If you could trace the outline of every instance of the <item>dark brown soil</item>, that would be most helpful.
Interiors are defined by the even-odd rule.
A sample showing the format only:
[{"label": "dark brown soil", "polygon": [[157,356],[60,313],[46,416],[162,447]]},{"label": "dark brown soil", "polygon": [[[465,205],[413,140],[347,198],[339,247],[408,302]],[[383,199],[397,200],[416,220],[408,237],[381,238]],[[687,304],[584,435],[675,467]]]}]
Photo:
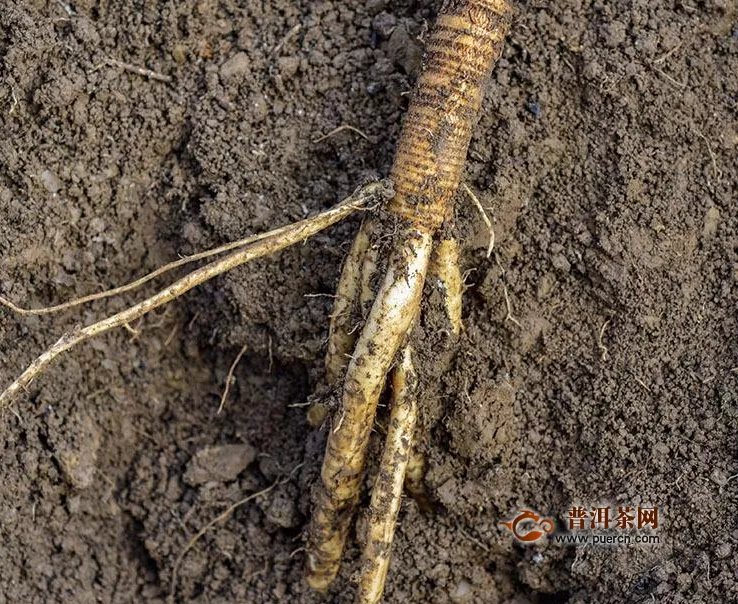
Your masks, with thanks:
[{"label": "dark brown soil", "polygon": [[[410,500],[403,506],[385,601],[502,603],[738,602],[738,11],[734,0],[521,2],[470,150],[465,180],[494,217],[499,262],[485,259],[486,233],[480,218],[462,195],[457,204],[469,273],[461,341],[449,341],[439,330],[436,295],[429,286],[427,312],[415,335],[421,358],[428,481],[439,510],[424,516]],[[173,1],[11,0],[0,13],[0,293],[27,304],[43,305],[119,284],[184,254],[283,224],[334,204],[361,183],[386,174],[422,52],[422,37],[440,5],[437,1],[227,0]],[[302,580],[302,538],[325,435],[308,427],[303,404],[320,380],[331,298],[343,256],[359,222],[356,217],[297,247],[219,278],[140,323],[136,338],[121,330],[75,350],[41,378],[1,421],[0,602],[162,602],[173,591],[177,602],[350,602],[359,549],[351,545],[339,580],[326,598],[309,593]],[[660,545],[607,547],[517,546],[500,522],[528,507],[561,520],[573,503],[594,504],[659,506]],[[5,385],[64,331],[127,305],[118,299],[55,317],[19,318],[0,311],[0,384]],[[177,555],[196,532],[230,505],[288,475],[288,479],[217,524],[184,556],[175,586],[171,578]],[[248,346],[224,413],[215,414],[228,369],[243,344]],[[172,78],[167,84],[125,70],[111,60],[147,67]],[[344,123],[360,128],[369,140],[347,130],[316,144],[315,139]],[[505,287],[514,319],[506,318]]]}]

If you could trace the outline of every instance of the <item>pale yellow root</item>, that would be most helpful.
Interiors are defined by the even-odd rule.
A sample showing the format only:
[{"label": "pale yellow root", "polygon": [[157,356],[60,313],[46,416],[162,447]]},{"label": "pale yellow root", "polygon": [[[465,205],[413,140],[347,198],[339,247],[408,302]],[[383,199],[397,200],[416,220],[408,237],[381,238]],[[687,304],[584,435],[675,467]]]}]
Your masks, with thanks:
[{"label": "pale yellow root", "polygon": [[105,299],[133,291],[141,287],[156,278],[179,267],[255,243],[273,235],[273,231],[250,236],[240,240],[228,243],[218,247],[173,261],[138,279],[122,286],[70,300],[66,302],[51,306],[39,308],[24,308],[17,305],[8,299],[0,296],[0,304],[21,315],[43,315],[56,313],[71,309],[89,302]]},{"label": "pale yellow root", "polygon": [[426,464],[425,457],[414,445],[411,449],[405,475],[404,487],[407,492],[415,501],[421,511],[428,514],[432,509],[432,505],[430,497],[424,481],[425,480]]},{"label": "pale yellow root", "polygon": [[325,363],[326,369],[326,382],[331,385],[337,382],[348,362],[348,358],[356,339],[352,324],[355,319],[353,311],[361,286],[362,263],[370,244],[371,226],[371,219],[362,223],[361,227],[354,240],[341,272],[335,295],[334,309],[330,320],[328,346]]},{"label": "pale yellow root", "polygon": [[372,428],[379,398],[388,372],[398,350],[405,340],[418,312],[432,244],[432,236],[428,230],[420,230],[407,224],[396,239],[403,242],[393,253],[383,281],[353,353],[344,382],[341,407],[336,415],[329,435],[321,475],[321,484],[317,487],[315,507],[309,533],[307,571],[307,581],[315,590],[325,590],[336,576],[347,532],[357,502],[364,469],[367,445]]},{"label": "pale yellow root", "polygon": [[[361,281],[359,293],[359,318],[362,322],[366,320],[370,311],[376,296],[376,290],[374,286],[374,280],[377,274],[378,266],[378,248],[371,245],[364,255],[361,272]],[[353,330],[356,331],[356,326]]]},{"label": "pale yellow root", "polygon": [[444,294],[444,304],[448,320],[455,335],[460,334],[462,327],[462,310],[463,280],[459,265],[459,243],[454,239],[443,239],[437,245],[431,258],[431,263],[429,269],[429,276],[436,278]]},{"label": "pale yellow root", "polygon": [[336,207],[315,216],[267,233],[256,243],[197,269],[151,297],[125,310],[98,322],[64,335],[52,346],[36,359],[0,396],[0,412],[6,408],[17,394],[28,386],[34,378],[44,370],[58,355],[91,338],[114,328],[124,326],[214,277],[257,258],[269,255],[295,244],[340,221],[378,196],[386,196],[387,186],[383,183],[373,183],[362,188]]},{"label": "pale yellow root", "polygon": [[[376,227],[375,222],[369,217],[362,225],[354,240],[341,272],[335,295],[334,309],[331,316],[327,350],[325,362],[326,372],[325,383],[329,388],[337,385],[347,366],[357,337],[358,326],[366,317],[375,295],[372,285],[373,278],[377,271],[377,249],[371,244]],[[315,428],[322,426],[328,413],[328,407],[322,400],[311,403],[306,415],[308,422]]]},{"label": "pale yellow root", "polygon": [[412,360],[412,351],[407,345],[401,353],[401,359],[392,376],[393,396],[390,419],[379,472],[374,485],[367,517],[367,532],[358,591],[356,599],[358,604],[375,604],[381,599],[388,570],[395,527],[402,499],[403,484],[410,455],[417,416],[417,379]]}]

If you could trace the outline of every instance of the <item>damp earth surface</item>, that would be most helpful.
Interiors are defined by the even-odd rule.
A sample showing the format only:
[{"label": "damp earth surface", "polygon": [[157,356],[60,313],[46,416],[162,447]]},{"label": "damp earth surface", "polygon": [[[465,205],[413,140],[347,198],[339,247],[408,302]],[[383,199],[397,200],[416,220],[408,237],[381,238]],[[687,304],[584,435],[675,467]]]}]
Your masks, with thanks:
[{"label": "damp earth surface", "polygon": [[[464,180],[493,219],[496,255],[486,258],[487,230],[473,205],[460,193],[455,206],[466,275],[462,336],[455,340],[445,331],[439,293],[428,283],[423,322],[413,332],[422,382],[422,443],[435,510],[428,515],[408,499],[402,506],[385,601],[512,604],[736,601],[738,597],[738,63],[738,10],[734,1],[567,0],[555,3],[520,2],[504,53],[490,81],[481,119],[470,147]],[[180,256],[294,221],[335,204],[361,184],[386,175],[422,55],[425,35],[440,7],[439,1],[229,0],[128,2],[14,0],[0,14],[0,293],[22,304],[40,306],[119,285]],[[351,602],[359,555],[353,531],[340,576],[326,597],[309,592],[303,580],[303,537],[326,432],[308,424],[305,403],[320,381],[333,293],[342,260],[361,219],[358,215],[300,245],[220,277],[126,330],[106,335],[70,353],[36,381],[0,421],[0,602]],[[501,523],[528,509],[555,520],[557,533],[566,533],[568,509],[576,506],[659,507],[658,544],[566,547],[547,537],[523,547]],[[63,332],[125,307],[135,295],[55,316],[22,318],[0,310],[0,381],[4,386]],[[228,507],[278,482],[210,528],[175,565],[186,543]],[[245,344],[224,411],[216,413],[230,364]]]}]

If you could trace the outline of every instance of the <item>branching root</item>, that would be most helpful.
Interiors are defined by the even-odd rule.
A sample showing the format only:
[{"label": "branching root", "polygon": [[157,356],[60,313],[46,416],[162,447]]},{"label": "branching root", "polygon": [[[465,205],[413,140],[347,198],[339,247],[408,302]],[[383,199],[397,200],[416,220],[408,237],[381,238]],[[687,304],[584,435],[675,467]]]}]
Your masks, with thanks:
[{"label": "branching root", "polygon": [[396,354],[403,343],[418,313],[431,250],[432,237],[428,231],[407,225],[398,239],[404,243],[394,253],[366,323],[356,344],[344,381],[341,409],[337,420],[329,433],[321,475],[321,484],[317,490],[315,510],[309,536],[307,576],[308,583],[317,590],[325,590],[337,574],[348,527],[358,500],[363,474],[367,446],[373,425],[377,406],[387,375]]},{"label": "branching root", "polygon": [[374,604],[380,601],[384,588],[390,557],[395,528],[402,498],[403,484],[410,456],[417,417],[417,380],[412,360],[411,348],[407,345],[400,354],[400,360],[393,374],[393,398],[390,419],[379,472],[374,485],[368,512],[367,533],[357,599],[362,604]]},{"label": "branching root", "polygon": [[[426,45],[424,65],[406,116],[390,174],[392,191],[386,182],[366,186],[337,207],[312,218],[233,244],[237,251],[197,269],[151,297],[119,313],[67,334],[39,357],[0,397],[0,411],[61,353],[112,328],[130,325],[133,321],[204,282],[253,259],[277,252],[335,223],[379,196],[387,201],[388,220],[381,224],[371,217],[363,222],[342,270],[330,323],[325,388],[340,388],[340,406],[330,421],[323,422],[328,408],[314,405],[311,421],[326,426],[328,433],[320,480],[313,493],[314,507],[306,545],[306,580],[313,589],[325,591],[337,575],[344,545],[360,496],[369,441],[387,376],[392,372],[393,402],[381,463],[369,506],[367,535],[357,600],[360,604],[377,603],[382,596],[403,487],[420,502],[428,500],[423,486],[424,460],[412,447],[418,413],[417,386],[409,340],[420,309],[422,292],[429,271],[443,289],[445,311],[454,334],[461,333],[463,279],[459,269],[459,242],[436,235],[451,216],[473,131],[477,124],[485,83],[501,51],[512,13],[506,0],[452,0],[445,3]],[[228,246],[187,259],[182,259],[128,285],[45,309],[25,310],[0,297],[0,303],[21,314],[40,314],[64,310],[85,302],[129,291],[173,268],[232,248]],[[375,283],[379,265],[374,231],[380,240],[391,240],[389,257],[375,295]],[[473,193],[466,189],[490,231],[488,255],[493,252],[494,234],[491,222]],[[175,575],[182,558],[212,523],[188,543],[175,563]],[[518,323],[513,316],[503,272],[503,285],[509,320]],[[317,141],[347,129],[366,135],[345,125]],[[388,223],[397,229],[384,233],[379,228]]]},{"label": "branching root", "polygon": [[459,245],[456,239],[442,239],[434,249],[429,270],[430,274],[436,278],[442,290],[446,314],[454,335],[458,335],[462,328],[462,308],[463,280],[459,265]]},{"label": "branching root", "polygon": [[[368,444],[380,395],[397,353],[407,342],[420,307],[420,299],[429,267],[433,237],[453,213],[452,203],[459,186],[470,140],[478,119],[485,81],[500,53],[510,20],[510,8],[505,0],[457,0],[446,2],[426,45],[426,57],[403,126],[390,175],[395,192],[386,210],[401,228],[393,235],[389,265],[353,350],[349,356],[355,300],[369,299],[375,262],[363,228],[344,268],[329,339],[328,380],[335,380],[343,368],[341,356],[350,358],[344,379],[340,406],[329,429],[320,483],[315,489],[312,521],[308,533],[306,579],[315,590],[325,591],[338,573],[343,546],[359,499]],[[408,462],[417,409],[409,385],[412,375],[409,348],[403,352],[394,375],[395,401],[384,453],[369,512],[368,537],[358,599],[361,604],[378,602],[383,590],[395,522]],[[446,312],[454,334],[461,332],[461,299],[463,283],[458,264],[458,244],[448,238],[437,243],[431,269],[443,288]],[[413,468],[412,486],[422,484],[422,461]]]},{"label": "branching root", "polygon": [[261,236],[257,242],[238,250],[223,258],[212,262],[194,271],[152,296],[110,317],[64,335],[52,346],[32,362],[30,366],[0,395],[0,413],[7,407],[12,399],[30,384],[56,357],[91,338],[117,327],[125,326],[155,309],[179,297],[195,287],[217,276],[257,258],[270,255],[302,241],[343,219],[377,197],[386,195],[388,187],[386,183],[371,183],[334,208],[312,217],[280,228]]}]

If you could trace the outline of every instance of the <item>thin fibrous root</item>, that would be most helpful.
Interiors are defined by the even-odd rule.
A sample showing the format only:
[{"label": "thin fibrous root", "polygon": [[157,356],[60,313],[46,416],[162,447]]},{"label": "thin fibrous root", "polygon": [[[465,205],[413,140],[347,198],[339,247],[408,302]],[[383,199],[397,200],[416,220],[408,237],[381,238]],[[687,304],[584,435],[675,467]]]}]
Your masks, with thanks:
[{"label": "thin fibrous root", "polygon": [[432,244],[432,235],[428,230],[415,228],[406,224],[398,237],[404,244],[393,253],[383,281],[353,353],[345,378],[340,411],[329,434],[321,475],[321,484],[317,486],[316,504],[309,533],[307,581],[315,589],[324,591],[337,575],[345,540],[358,498],[363,475],[367,446],[372,429],[377,406],[386,376],[418,313]]},{"label": "thin fibrous root", "polygon": [[223,512],[203,526],[185,545],[176,558],[173,566],[170,584],[170,595],[169,602],[173,601],[177,585],[179,568],[185,556],[204,535],[217,524],[223,522],[228,519],[233,512],[240,507],[253,500],[266,494],[281,484],[284,480],[277,480],[267,487],[257,492],[253,493],[230,506]]},{"label": "thin fibrous root", "polygon": [[152,70],[111,58],[107,58],[106,62],[113,66],[117,67],[129,72],[154,80],[165,83],[170,83],[174,80],[172,77]]},{"label": "thin fibrous root", "polygon": [[490,258],[493,252],[495,244],[495,234],[493,226],[484,208],[472,190],[465,184],[463,184],[463,188],[474,204],[487,228],[489,236],[487,251],[487,258]]},{"label": "thin fibrous root", "polygon": [[463,280],[459,265],[459,245],[457,239],[442,239],[436,246],[432,255],[429,270],[429,274],[437,279],[443,291],[444,305],[447,318],[451,326],[454,335],[460,335],[462,327]]},{"label": "thin fibrous root", "polygon": [[58,355],[91,338],[114,328],[123,326],[182,295],[191,289],[223,273],[257,258],[269,255],[302,241],[345,218],[377,197],[386,195],[387,183],[372,183],[363,187],[336,207],[315,216],[275,230],[264,235],[258,242],[195,270],[156,294],[129,308],[103,320],[66,334],[34,361],[0,396],[0,412],[4,410],[14,397],[31,383]]},{"label": "thin fibrous root", "polygon": [[[56,313],[71,309],[89,302],[105,299],[133,291],[160,276],[175,269],[197,261],[202,260],[253,244],[278,233],[281,229],[249,236],[243,239],[225,244],[209,250],[181,258],[165,265],[127,284],[114,288],[74,299],[60,304],[39,308],[24,308],[17,305],[5,297],[0,296],[0,304],[21,315],[44,315]],[[382,183],[371,183],[341,203],[348,203],[353,199],[358,200],[363,194],[368,199],[372,198],[380,192],[378,187],[383,186],[389,191],[389,182]],[[281,228],[286,230],[290,225]]]},{"label": "thin fibrous root", "polygon": [[369,138],[364,132],[357,128],[353,126],[347,124],[343,124],[334,129],[328,133],[317,138],[312,141],[315,144],[319,143],[343,131],[348,130],[356,133],[366,140],[369,140]]},{"label": "thin fibrous root", "polygon": [[73,299],[66,302],[46,307],[36,308],[24,308],[17,305],[5,297],[0,296],[0,305],[5,306],[14,312],[23,316],[53,314],[74,308],[87,303],[112,297],[133,291],[160,276],[182,266],[252,244],[264,238],[270,233],[262,233],[199,253],[181,258],[165,265],[127,284],[107,290]]},{"label": "thin fibrous root", "polygon": [[248,344],[245,344],[241,349],[230,366],[226,379],[225,385],[216,414],[220,414],[222,411],[228,398],[231,386],[234,380],[234,374],[238,364],[248,348]]},{"label": "thin fibrous root", "polygon": [[203,526],[185,545],[178,555],[173,565],[172,574],[170,585],[170,594],[169,601],[173,602],[177,584],[178,571],[185,556],[203,536],[217,524],[223,522],[228,519],[235,510],[252,501],[268,493],[277,487],[290,481],[298,470],[304,465],[302,463],[295,466],[288,475],[277,480],[267,487],[257,492],[253,493],[231,505],[223,512]]},{"label": "thin fibrous root", "polygon": [[357,596],[357,604],[374,604],[380,601],[383,592],[389,564],[394,533],[402,498],[403,485],[410,456],[417,417],[417,379],[413,365],[411,348],[407,345],[401,353],[401,358],[392,376],[393,392],[391,414],[379,472],[374,485],[367,517],[367,533]]}]

